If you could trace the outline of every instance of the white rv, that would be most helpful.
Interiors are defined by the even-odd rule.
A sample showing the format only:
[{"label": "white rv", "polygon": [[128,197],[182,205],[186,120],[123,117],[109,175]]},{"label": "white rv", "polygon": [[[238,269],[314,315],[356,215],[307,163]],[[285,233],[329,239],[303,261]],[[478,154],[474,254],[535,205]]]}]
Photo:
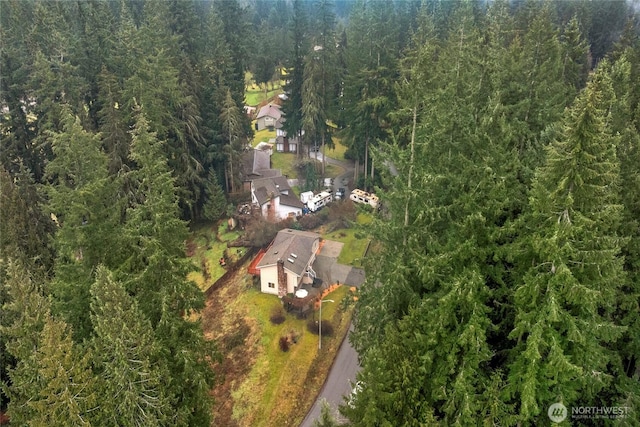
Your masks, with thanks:
[{"label": "white rv", "polygon": [[334,200],[331,193],[323,191],[316,195],[310,200],[307,202],[307,206],[312,213],[317,211]]},{"label": "white rv", "polygon": [[357,203],[367,204],[373,207],[373,208],[377,208],[379,204],[379,199],[375,194],[366,192],[362,190],[358,189],[354,189],[350,195],[350,200],[351,200]]},{"label": "white rv", "polygon": [[300,195],[300,199],[302,203],[306,205],[314,196],[314,194],[312,191],[308,191],[306,192],[302,192]]}]

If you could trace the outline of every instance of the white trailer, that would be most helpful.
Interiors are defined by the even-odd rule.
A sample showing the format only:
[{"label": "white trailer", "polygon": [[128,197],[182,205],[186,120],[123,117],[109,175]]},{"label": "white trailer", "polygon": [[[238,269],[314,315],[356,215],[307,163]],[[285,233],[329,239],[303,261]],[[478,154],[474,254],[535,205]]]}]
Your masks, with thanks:
[{"label": "white trailer", "polygon": [[307,206],[311,212],[315,212],[325,206],[329,203],[333,201],[333,198],[331,193],[323,191],[313,197],[312,199],[307,202]]},{"label": "white trailer", "polygon": [[350,200],[351,200],[357,203],[367,204],[373,207],[373,208],[377,208],[379,204],[379,199],[375,194],[366,192],[362,190],[358,189],[354,189],[350,195]]},{"label": "white trailer", "polygon": [[303,204],[307,204],[309,200],[310,200],[314,197],[314,193],[312,191],[308,191],[306,192],[302,192],[300,195],[300,200]]}]

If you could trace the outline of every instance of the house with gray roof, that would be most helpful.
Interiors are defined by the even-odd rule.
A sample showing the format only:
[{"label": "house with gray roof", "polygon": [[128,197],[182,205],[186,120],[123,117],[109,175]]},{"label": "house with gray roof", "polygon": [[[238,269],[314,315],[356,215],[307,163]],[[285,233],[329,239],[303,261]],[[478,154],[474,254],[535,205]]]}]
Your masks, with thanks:
[{"label": "house with gray roof", "polygon": [[263,217],[275,222],[288,217],[294,217],[301,216],[304,205],[294,194],[286,178],[280,175],[253,179],[251,182],[251,191],[252,203],[260,208]]},{"label": "house with gray roof", "polygon": [[312,281],[314,273],[311,267],[315,259],[320,246],[320,235],[316,233],[283,228],[276,236],[255,268],[260,271],[261,292],[277,295],[282,297],[288,294],[294,294],[301,286],[304,280]]},{"label": "house with gray roof", "polygon": [[282,127],[283,115],[278,104],[267,104],[260,109],[256,117],[256,122],[255,126],[258,131],[265,129],[278,129]]},{"label": "house with gray roof", "polygon": [[271,177],[281,175],[280,170],[271,169],[271,165],[270,152],[263,150],[252,149],[244,151],[241,157],[240,173],[244,191],[251,191],[251,181],[255,179]]}]

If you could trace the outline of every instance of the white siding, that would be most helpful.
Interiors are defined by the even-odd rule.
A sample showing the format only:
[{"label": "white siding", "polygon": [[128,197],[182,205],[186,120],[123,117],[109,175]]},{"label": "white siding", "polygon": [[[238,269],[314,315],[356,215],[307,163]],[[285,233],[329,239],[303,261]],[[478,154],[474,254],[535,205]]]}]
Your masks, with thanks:
[{"label": "white siding", "polygon": [[298,208],[292,206],[282,205],[278,203],[276,212],[280,219],[285,219],[291,212],[298,216],[302,215],[302,209]]},{"label": "white siding", "polygon": [[[271,294],[278,295],[278,288],[277,269],[277,265],[260,268],[261,292]],[[269,283],[273,283],[275,286],[272,288],[268,287]]]},{"label": "white siding", "polygon": [[298,285],[299,277],[293,273],[288,271],[286,271],[287,277],[287,292],[290,293],[294,293],[296,285],[297,286]]}]

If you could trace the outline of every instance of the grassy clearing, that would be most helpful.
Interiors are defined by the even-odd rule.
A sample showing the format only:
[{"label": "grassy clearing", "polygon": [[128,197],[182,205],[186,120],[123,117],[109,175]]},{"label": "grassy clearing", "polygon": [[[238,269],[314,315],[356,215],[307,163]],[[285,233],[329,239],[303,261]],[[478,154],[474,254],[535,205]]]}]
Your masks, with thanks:
[{"label": "grassy clearing", "polygon": [[362,235],[363,232],[356,229],[341,229],[332,232],[324,236],[327,240],[332,240],[344,243],[343,248],[337,260],[338,263],[360,267],[362,266],[362,259],[367,246],[369,242],[369,239]]},{"label": "grassy clearing", "polygon": [[[320,376],[325,377],[327,372],[316,372],[314,362],[318,356],[318,337],[307,330],[306,320],[287,315],[285,322],[279,325],[272,324],[269,319],[273,311],[281,307],[280,301],[272,295],[261,294],[257,289],[253,288],[240,296],[237,301],[238,308],[243,307],[255,321],[256,329],[255,334],[260,337],[258,344],[258,355],[252,368],[246,379],[232,394],[234,402],[233,418],[244,426],[276,426],[287,425],[292,418],[302,418],[306,413],[297,413],[302,409],[306,411],[306,406],[299,408],[300,398],[306,395],[313,400],[318,390],[310,389],[306,381],[308,377]],[[326,297],[337,302],[323,305],[323,319],[332,321],[336,330],[343,321],[351,312],[347,311],[347,316],[339,310],[341,301],[349,291],[346,286],[341,286]],[[323,336],[323,353],[329,352],[342,337],[338,332],[332,337]],[[297,335],[297,342],[290,345],[288,352],[283,352],[279,346],[280,337]]]},{"label": "grassy clearing", "polygon": [[271,158],[272,169],[280,169],[283,176],[287,176],[291,178],[297,178],[297,170],[295,169],[296,155],[295,153],[282,153],[274,152]]},{"label": "grassy clearing", "polygon": [[187,244],[192,252],[191,259],[197,270],[190,272],[187,277],[190,280],[194,281],[201,290],[205,290],[226,273],[226,268],[220,265],[219,260],[224,257],[230,262],[228,258],[238,256],[244,249],[231,248],[227,251],[227,242],[234,240],[241,235],[239,231],[227,231],[227,221],[223,221],[218,224],[203,224],[192,230],[191,238]]},{"label": "grassy clearing", "polygon": [[226,243],[237,239],[241,234],[238,230],[228,230],[228,226],[226,221],[222,221],[218,226],[217,235],[217,239],[222,242]]},{"label": "grassy clearing", "polygon": [[282,92],[282,89],[278,87],[272,90],[267,91],[266,97],[265,94],[264,88],[261,88],[254,84],[245,91],[245,101],[246,105],[253,106],[257,106],[262,102],[267,100]]},{"label": "grassy clearing", "polygon": [[331,158],[338,160],[345,161],[345,157],[344,157],[347,147],[341,144],[341,140],[337,137],[333,137],[332,139],[335,145],[334,149],[326,149],[326,155]]},{"label": "grassy clearing", "polygon": [[[253,144],[255,147],[258,143],[263,142],[267,142],[271,139],[276,137],[276,131],[274,130],[264,129],[259,131],[255,131],[254,135]],[[255,120],[252,125],[255,130]]]},{"label": "grassy clearing", "polygon": [[[343,248],[338,258],[338,263],[360,267],[362,267],[362,263],[365,251],[370,241],[362,227],[336,230],[324,236],[324,238],[344,243]],[[356,222],[360,226],[365,226],[371,223],[373,219],[372,214],[360,211],[357,215]]]}]

